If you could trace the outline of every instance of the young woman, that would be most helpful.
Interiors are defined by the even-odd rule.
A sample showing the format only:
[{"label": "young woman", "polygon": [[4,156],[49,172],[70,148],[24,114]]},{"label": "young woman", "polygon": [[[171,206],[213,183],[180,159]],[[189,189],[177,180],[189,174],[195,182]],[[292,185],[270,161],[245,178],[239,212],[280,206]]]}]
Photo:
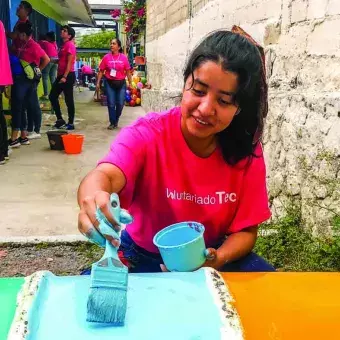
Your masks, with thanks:
[{"label": "young woman", "polygon": [[[30,143],[27,137],[29,132],[39,137],[42,119],[42,115],[39,103],[37,92],[38,81],[29,79],[23,74],[18,75],[14,75],[13,79],[14,83],[11,89],[11,99],[12,129],[11,138],[9,141],[9,146],[13,148],[19,147],[22,145],[29,145]],[[17,51],[16,57],[25,62],[31,64],[35,64],[42,71],[50,61],[49,58],[40,46],[32,37],[33,30],[31,24],[27,22],[28,23],[22,23],[17,26],[17,30],[21,43],[20,47]],[[27,118],[26,115],[26,108],[27,110]]]},{"label": "young woman", "polygon": [[122,51],[121,43],[119,39],[112,39],[110,44],[112,52],[105,55],[100,64],[96,87],[97,91],[99,91],[102,77],[104,76],[104,83],[107,99],[109,118],[110,123],[107,129],[111,130],[118,127],[118,122],[122,112],[124,105],[126,89],[126,82],[125,80],[126,76],[131,84],[131,78],[129,61],[125,55],[121,53]]},{"label": "young woman", "polygon": [[205,242],[209,252],[205,265],[223,271],[274,271],[273,267],[263,259],[252,252],[257,238],[258,225],[268,219],[270,215],[266,186],[266,173],[262,149],[259,138],[267,106],[266,101],[267,95],[260,52],[256,45],[240,34],[227,31],[216,31],[205,38],[191,54],[184,71],[184,84],[180,106],[160,114],[152,113],[138,120],[131,126],[124,128],[112,144],[109,152],[85,178],[79,187],[78,200],[81,209],[79,215],[79,230],[85,235],[90,233],[96,236],[99,244],[103,243],[104,239],[97,229],[95,211],[97,206],[116,229],[117,223],[108,211],[110,193],[118,192],[123,207],[129,210],[134,220],[122,233],[120,245],[117,240],[110,240],[120,251],[121,258],[130,268],[130,272],[156,272],[161,270],[162,260],[153,242],[154,235],[163,228],[174,223],[193,220],[205,225]]},{"label": "young woman", "polygon": [[[73,90],[76,78],[75,73],[76,47],[74,43],[75,32],[73,28],[67,25],[66,25],[61,28],[61,37],[63,41],[63,45],[59,51],[58,70],[58,75],[53,85],[49,96],[52,106],[57,118],[57,120],[54,127],[58,129],[63,128],[69,130],[74,130],[74,124],[75,110]],[[66,106],[68,111],[68,123],[63,119],[58,98],[62,92],[64,93]]]},{"label": "young woman", "polygon": [[52,31],[47,33],[43,36],[41,36],[38,42],[42,48],[46,53],[51,60],[49,64],[45,68],[42,72],[42,76],[43,86],[44,95],[40,99],[44,100],[48,100],[48,96],[49,92],[48,93],[49,80],[52,85],[55,81],[57,76],[57,65],[55,61],[58,57],[58,46],[57,48],[55,33]]}]

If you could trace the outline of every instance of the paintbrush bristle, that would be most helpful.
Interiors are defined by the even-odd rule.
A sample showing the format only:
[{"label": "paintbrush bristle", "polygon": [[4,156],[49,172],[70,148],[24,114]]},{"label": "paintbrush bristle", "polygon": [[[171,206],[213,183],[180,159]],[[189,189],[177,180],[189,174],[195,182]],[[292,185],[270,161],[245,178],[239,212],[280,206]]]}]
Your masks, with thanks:
[{"label": "paintbrush bristle", "polygon": [[109,323],[115,326],[120,326],[124,324],[127,305],[127,294],[128,272],[128,268],[121,263],[117,266],[117,261],[111,258],[105,259],[111,262],[117,267],[108,266],[98,263],[93,264],[92,266],[90,291],[87,306],[87,322],[105,323]]}]

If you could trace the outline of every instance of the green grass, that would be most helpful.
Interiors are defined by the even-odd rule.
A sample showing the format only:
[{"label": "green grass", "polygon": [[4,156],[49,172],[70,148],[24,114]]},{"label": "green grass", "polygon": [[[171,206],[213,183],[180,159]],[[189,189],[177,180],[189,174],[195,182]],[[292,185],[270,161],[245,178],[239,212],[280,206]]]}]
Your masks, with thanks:
[{"label": "green grass", "polygon": [[333,228],[333,236],[313,237],[311,230],[304,228],[301,218],[301,214],[298,208],[291,206],[287,211],[287,216],[275,222],[265,224],[261,226],[261,230],[267,236],[260,236],[256,242],[255,251],[258,255],[262,256],[279,270],[286,271],[340,271],[340,216],[335,215],[332,222]]}]

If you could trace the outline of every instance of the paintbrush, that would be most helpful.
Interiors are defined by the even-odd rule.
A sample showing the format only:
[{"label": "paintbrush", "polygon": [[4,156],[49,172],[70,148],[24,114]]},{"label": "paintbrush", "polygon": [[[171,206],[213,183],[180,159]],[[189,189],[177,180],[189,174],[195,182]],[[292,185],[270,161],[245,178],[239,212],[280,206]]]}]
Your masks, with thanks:
[{"label": "paintbrush", "polygon": [[[109,323],[115,326],[120,326],[124,324],[127,305],[127,297],[128,269],[120,260],[117,253],[118,249],[112,245],[110,241],[106,240],[105,252],[102,258],[97,262],[92,265],[90,290],[87,305],[87,322]],[[117,223],[132,223],[132,217],[125,211],[120,208],[119,198],[117,194],[112,194],[110,198],[111,205],[110,210]],[[116,232],[108,221],[98,208],[97,210],[97,218],[100,223],[99,228],[100,232],[105,236],[110,238],[120,239],[120,231]]]}]

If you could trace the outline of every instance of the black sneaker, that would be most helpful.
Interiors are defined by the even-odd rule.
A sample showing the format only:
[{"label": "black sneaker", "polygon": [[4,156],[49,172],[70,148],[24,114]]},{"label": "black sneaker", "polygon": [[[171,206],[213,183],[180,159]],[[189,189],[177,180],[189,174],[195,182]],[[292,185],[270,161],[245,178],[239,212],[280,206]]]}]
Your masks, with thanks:
[{"label": "black sneaker", "polygon": [[17,148],[20,147],[21,143],[20,143],[19,139],[15,139],[13,142],[10,138],[8,141],[8,143],[9,147],[13,148]]},{"label": "black sneaker", "polygon": [[65,126],[66,126],[66,124],[65,120],[61,119],[58,119],[55,124],[54,127],[55,128],[59,129]]},{"label": "black sneaker", "polygon": [[30,145],[30,142],[28,138],[27,137],[23,138],[19,137],[19,141],[21,145]]},{"label": "black sneaker", "polygon": [[6,163],[5,158],[6,157],[2,154],[0,154],[0,165],[2,165]]},{"label": "black sneaker", "polygon": [[108,130],[112,130],[116,127],[115,126],[114,124],[110,124],[107,128]]}]

